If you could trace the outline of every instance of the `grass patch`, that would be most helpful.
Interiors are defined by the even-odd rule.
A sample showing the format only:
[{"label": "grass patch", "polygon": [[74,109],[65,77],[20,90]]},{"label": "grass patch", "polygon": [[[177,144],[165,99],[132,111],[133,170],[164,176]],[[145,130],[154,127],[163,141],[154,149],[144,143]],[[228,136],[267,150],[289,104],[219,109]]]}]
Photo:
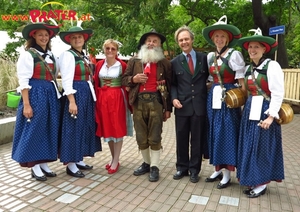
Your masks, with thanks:
[{"label": "grass patch", "polygon": [[8,60],[5,60],[0,58],[0,110],[6,106],[7,99],[7,95],[6,92],[17,88],[19,84],[18,85],[18,80],[16,67],[16,63],[12,61]]}]

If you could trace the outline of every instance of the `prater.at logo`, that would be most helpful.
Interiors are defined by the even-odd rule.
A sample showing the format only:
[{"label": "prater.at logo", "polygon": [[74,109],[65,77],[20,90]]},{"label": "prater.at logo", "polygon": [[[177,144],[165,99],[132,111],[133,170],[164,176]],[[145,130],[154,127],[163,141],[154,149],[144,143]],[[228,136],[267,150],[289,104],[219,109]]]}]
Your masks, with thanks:
[{"label": "prater.at logo", "polygon": [[88,21],[92,20],[90,14],[83,14],[80,16],[78,16],[77,12],[73,10],[59,9],[49,10],[47,11],[42,9],[46,6],[49,5],[57,5],[62,7],[63,8],[65,7],[62,3],[53,1],[54,2],[48,2],[42,5],[39,10],[31,10],[29,11],[29,15],[20,15],[15,14],[9,15],[1,15],[2,21],[27,21],[31,20],[33,23],[40,22],[44,22],[42,21],[53,19],[57,21],[65,20],[69,20],[73,21],[74,20]]}]

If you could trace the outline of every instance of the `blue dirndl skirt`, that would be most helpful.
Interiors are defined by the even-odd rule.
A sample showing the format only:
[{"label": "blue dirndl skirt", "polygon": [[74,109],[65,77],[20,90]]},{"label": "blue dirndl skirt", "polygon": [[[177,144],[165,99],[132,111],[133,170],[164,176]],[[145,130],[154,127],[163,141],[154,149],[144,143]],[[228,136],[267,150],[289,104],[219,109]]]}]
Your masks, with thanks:
[{"label": "blue dirndl skirt", "polygon": [[[280,181],[284,179],[284,169],[283,158],[282,143],[281,126],[274,120],[267,131],[259,126],[257,126],[260,121],[249,120],[250,109],[251,107],[252,96],[249,96],[244,109],[242,117],[239,140],[238,156],[237,177],[239,180],[241,185],[248,186],[256,186],[265,184],[271,181]],[[264,99],[261,114],[261,120],[267,119],[267,115],[263,113],[269,108],[269,102]]]},{"label": "blue dirndl skirt", "polygon": [[99,139],[96,139],[95,112],[95,103],[92,96],[89,85],[86,81],[73,81],[73,88],[77,91],[74,95],[76,103],[78,110],[77,119],[72,118],[69,112],[69,100],[66,98],[62,120],[61,140],[60,145],[60,149],[59,153],[60,161],[64,163],[73,162],[77,162],[82,161],[84,156],[94,156],[95,152],[100,151],[101,149],[101,143]]},{"label": "blue dirndl skirt", "polygon": [[27,122],[27,118],[23,114],[23,99],[21,98],[17,111],[16,124],[14,134],[12,150],[12,159],[18,162],[25,167],[31,167],[41,162],[52,161],[57,160],[58,146],[59,116],[60,118],[60,102],[57,96],[55,88],[52,82],[46,80],[34,79],[30,79],[29,83],[32,87],[29,91],[29,99],[33,112],[33,116],[30,122]]},{"label": "blue dirndl skirt", "polygon": [[[215,166],[220,165],[230,165],[235,167],[237,163],[237,148],[240,123],[241,115],[241,108],[228,108],[225,102],[222,102],[222,106],[221,109],[212,109],[213,88],[219,84],[213,84],[213,85],[209,92],[208,96],[207,109],[209,126],[208,133],[208,143],[210,163]],[[235,88],[234,84],[223,84],[227,91],[228,90]]]}]

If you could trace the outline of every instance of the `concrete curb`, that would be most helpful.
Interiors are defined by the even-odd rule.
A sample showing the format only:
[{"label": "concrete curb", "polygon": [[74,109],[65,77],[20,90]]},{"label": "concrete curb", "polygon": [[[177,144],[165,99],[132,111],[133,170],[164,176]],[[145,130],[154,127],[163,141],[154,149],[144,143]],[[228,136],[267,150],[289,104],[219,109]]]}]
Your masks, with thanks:
[{"label": "concrete curb", "polygon": [[0,121],[0,145],[12,142],[14,131],[16,119],[16,117],[12,117],[8,118],[2,119]]}]

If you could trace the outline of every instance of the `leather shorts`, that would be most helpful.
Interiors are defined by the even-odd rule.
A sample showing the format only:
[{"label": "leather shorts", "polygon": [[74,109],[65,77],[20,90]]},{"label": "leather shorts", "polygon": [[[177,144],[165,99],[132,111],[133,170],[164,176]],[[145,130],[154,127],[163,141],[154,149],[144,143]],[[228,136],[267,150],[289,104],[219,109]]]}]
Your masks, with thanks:
[{"label": "leather shorts", "polygon": [[150,93],[142,92],[144,93],[139,93],[138,95],[138,99],[142,101],[149,102],[151,102],[155,100],[156,98],[157,100],[157,95],[158,97],[157,93]]}]

